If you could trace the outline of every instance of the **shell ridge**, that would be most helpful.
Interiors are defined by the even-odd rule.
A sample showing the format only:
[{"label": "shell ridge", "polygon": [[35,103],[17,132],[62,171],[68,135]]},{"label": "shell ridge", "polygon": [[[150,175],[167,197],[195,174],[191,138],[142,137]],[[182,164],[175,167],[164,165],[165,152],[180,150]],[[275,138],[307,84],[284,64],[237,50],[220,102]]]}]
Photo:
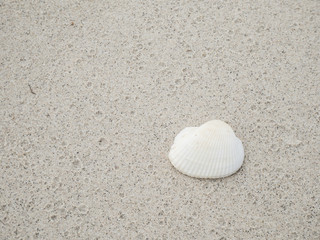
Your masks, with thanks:
[{"label": "shell ridge", "polygon": [[[188,158],[188,154],[190,154],[189,148],[188,147],[188,151],[187,151],[183,154],[183,158],[181,159],[185,159],[184,163],[180,165],[181,170],[182,169],[186,169],[183,171],[187,171],[189,170],[185,170],[189,168],[190,164],[192,164],[192,162],[190,158],[189,156]],[[192,155],[192,152],[191,153]]]},{"label": "shell ridge", "polygon": [[207,175],[208,177],[214,168],[213,167],[215,163],[215,159],[214,152],[215,154],[214,150],[215,150],[217,145],[219,142],[220,141],[216,141],[218,140],[214,138],[214,133],[212,133],[212,143],[213,141],[212,148],[212,152],[210,154],[210,159],[212,159],[212,161],[211,161],[209,166],[208,167],[208,171]]},{"label": "shell ridge", "polygon": [[[208,166],[208,163],[207,162],[203,162],[201,167],[199,171],[199,174],[203,176],[204,177],[208,176],[206,175],[206,171]],[[203,151],[203,155],[202,157],[203,159],[207,158],[208,160],[208,154],[210,154],[210,149],[205,149],[208,151]],[[206,138],[207,146],[209,146],[210,148],[212,139],[213,138],[209,139],[211,138]]]},{"label": "shell ridge", "polygon": [[[172,147],[176,147],[175,148],[173,151],[173,157],[172,155],[173,160],[171,161],[174,161],[176,166],[180,168],[183,160],[184,157],[185,159],[185,155],[189,153],[187,152],[189,151],[185,151],[185,147],[188,150],[190,149],[187,147],[188,143],[191,140],[179,138],[177,139],[181,141],[182,142],[176,141]],[[181,131],[184,131],[188,128],[186,128]],[[196,129],[197,128],[193,129],[196,130]],[[181,133],[177,134],[180,135],[180,134]],[[177,135],[176,139],[178,137]]]},{"label": "shell ridge", "polygon": [[[203,173],[207,163],[203,161],[199,161],[202,163],[200,164],[199,165],[197,171],[197,175],[201,176],[205,175]],[[207,150],[209,149],[205,149],[205,151],[202,151],[202,154],[201,151],[199,151],[201,147],[201,144],[199,144],[198,149],[198,150],[201,154],[198,156],[199,160],[204,159],[208,158],[207,157],[206,155],[208,154]],[[206,139],[204,143],[202,142],[205,146],[211,146],[208,143],[208,139],[206,136]],[[199,139],[199,134],[198,137]]]},{"label": "shell ridge", "polygon": [[[211,175],[215,176],[216,172],[217,162],[218,164],[217,160],[217,156],[216,151],[213,151],[212,154],[212,156],[211,156],[213,160],[212,161],[212,171]],[[220,140],[219,142],[220,137],[219,136],[216,140],[216,142],[215,149],[219,149],[220,145]]]},{"label": "shell ridge", "polygon": [[242,142],[239,138],[237,138],[238,146],[238,150],[240,154],[239,159],[239,164],[238,169],[240,168],[243,163],[244,157],[244,148]]},{"label": "shell ridge", "polygon": [[[212,147],[214,141],[215,141],[214,137],[212,137],[213,133],[212,133],[207,136],[207,146],[209,147],[205,153],[204,151],[204,158],[208,160],[209,160],[209,162],[208,161],[204,163],[203,164],[200,172],[203,177],[206,178],[209,176],[209,172],[208,170],[209,166],[212,161],[210,161],[212,158],[211,157],[211,153],[213,148]],[[209,131],[208,129],[207,131]]]},{"label": "shell ridge", "polygon": [[[193,158],[194,152],[190,151],[192,148],[190,148],[190,146],[185,146],[187,147],[187,150],[184,155],[185,160],[185,164],[182,166],[180,167],[184,169],[181,171],[187,174],[189,174],[189,172],[190,166],[194,164],[193,162]],[[189,142],[189,144],[188,145],[191,143],[191,145],[194,140],[193,137]]]},{"label": "shell ridge", "polygon": [[[206,162],[201,161],[201,164],[199,164],[198,171],[197,175],[198,174],[199,175],[203,175],[203,172],[206,165]],[[207,148],[205,152],[204,150],[200,156],[199,154],[199,160],[202,159],[206,159],[207,150]],[[207,140],[207,138],[205,142],[209,141]],[[200,148],[200,143],[199,146]]]},{"label": "shell ridge", "polygon": [[228,136],[229,134],[229,139],[231,134],[232,138],[233,138],[232,134],[227,133],[227,134],[223,134],[221,138],[222,138],[221,143],[223,147],[222,148],[220,152],[219,162],[219,166],[217,175],[220,177],[225,175],[226,174],[229,163],[230,158],[230,154],[228,154],[228,150],[227,152],[230,142],[229,140],[228,142]]},{"label": "shell ridge", "polygon": [[239,146],[240,146],[237,140],[238,140],[237,137],[234,141],[234,143],[236,146],[236,148],[233,153],[234,158],[236,162],[236,164],[233,170],[237,170],[238,168],[240,158],[239,151]]},{"label": "shell ridge", "polygon": [[[233,142],[233,143],[236,147],[232,153],[232,156],[235,162],[233,167],[232,163],[229,164],[229,167],[231,171],[236,172],[239,168],[240,167],[242,163],[241,162],[241,154],[239,157],[239,151],[242,146],[240,145],[238,140],[239,140],[236,136]],[[240,166],[239,165],[240,162]]]},{"label": "shell ridge", "polygon": [[237,167],[238,163],[237,165],[237,151],[238,145],[237,147],[236,138],[238,137],[234,137],[232,140],[231,144],[235,146],[236,146],[234,150],[230,152],[230,156],[229,156],[231,160],[230,162],[229,160],[227,167],[229,168],[225,170],[226,172],[229,171],[233,172]]},{"label": "shell ridge", "polygon": [[[186,161],[182,161],[187,158],[186,157],[189,152],[188,147],[186,152],[185,149],[181,147],[181,148],[177,155],[176,156],[176,160],[177,158],[176,164],[177,168],[181,169],[183,166],[184,165],[186,164]],[[188,145],[187,144],[187,142],[185,142],[184,146]]]},{"label": "shell ridge", "polygon": [[[181,171],[186,174],[189,174],[190,168],[194,163],[193,156],[195,152],[189,150],[193,148],[189,146],[191,142],[191,146],[193,141],[194,143],[194,137],[193,137],[187,142],[185,142],[185,146],[187,150],[182,154],[179,156],[180,160],[181,160],[179,165],[176,167]],[[182,150],[181,152],[186,149],[180,149]]]},{"label": "shell ridge", "polygon": [[237,157],[235,153],[236,153],[236,149],[238,148],[236,144],[236,137],[234,137],[233,137],[231,142],[230,140],[230,143],[233,147],[233,145],[236,146],[234,150],[229,152],[228,157],[229,159],[225,167],[224,174],[226,174],[226,173],[231,171],[232,172],[236,166],[235,164],[237,163]]},{"label": "shell ridge", "polygon": [[[224,167],[223,174],[224,176],[227,172],[232,171],[232,163],[235,162],[236,158],[233,153],[235,152],[233,151],[228,152],[226,147],[225,149],[225,155],[228,160],[226,165]],[[232,137],[232,142],[231,139],[229,144],[233,145],[232,144],[234,143],[234,139],[236,138]]]},{"label": "shell ridge", "polygon": [[[192,159],[190,156],[192,163],[192,164],[190,164],[190,168],[191,166],[191,165],[194,170],[194,175],[197,176],[199,175],[199,171],[201,166],[201,161],[199,161],[198,167],[197,164],[194,164],[199,158],[199,160],[202,159],[202,156],[204,152],[201,153],[201,151],[198,151],[200,150],[199,149],[201,145],[198,141],[199,141],[199,132],[197,136],[196,135],[194,141],[196,145],[195,149],[194,150],[194,154],[192,155]],[[200,152],[200,155],[199,156],[199,152]],[[198,153],[198,158],[197,156]]]},{"label": "shell ridge", "polygon": [[216,174],[219,178],[221,174],[221,166],[222,162],[221,160],[223,155],[223,151],[222,144],[224,139],[222,135],[221,135],[219,139],[220,140],[219,143],[219,148],[217,148],[222,150],[218,151],[219,155],[217,157],[217,163],[215,176]]}]

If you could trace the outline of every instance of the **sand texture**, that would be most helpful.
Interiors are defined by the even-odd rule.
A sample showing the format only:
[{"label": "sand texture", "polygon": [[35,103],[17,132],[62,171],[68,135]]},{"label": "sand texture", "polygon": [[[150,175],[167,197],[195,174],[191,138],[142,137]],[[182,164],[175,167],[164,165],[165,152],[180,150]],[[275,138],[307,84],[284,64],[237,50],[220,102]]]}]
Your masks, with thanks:
[{"label": "sand texture", "polygon": [[[294,1],[239,1],[235,0],[219,1],[96,1],[92,0],[72,1],[5,1],[0,1],[0,81],[0,239],[125,239],[193,239],[210,240],[287,239],[316,240],[320,239],[320,13],[320,2],[316,0]],[[168,153],[175,136],[185,127],[198,126],[211,119],[220,119],[230,124],[244,145],[245,155],[243,167],[235,174],[228,178],[213,180],[191,178],[180,173],[170,164]]]}]

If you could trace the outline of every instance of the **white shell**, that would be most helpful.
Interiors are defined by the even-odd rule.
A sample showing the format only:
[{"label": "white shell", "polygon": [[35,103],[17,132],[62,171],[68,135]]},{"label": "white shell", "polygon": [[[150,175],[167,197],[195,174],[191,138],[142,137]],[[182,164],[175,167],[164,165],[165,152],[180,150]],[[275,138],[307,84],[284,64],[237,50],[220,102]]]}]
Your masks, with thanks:
[{"label": "white shell", "polygon": [[229,176],[236,172],[242,165],[244,157],[244,150],[241,140],[236,137],[231,127],[226,123],[220,120],[212,120],[198,127],[188,127],[182,130],[176,137],[169,153],[169,158],[174,167],[188,176],[200,178],[219,178]]}]

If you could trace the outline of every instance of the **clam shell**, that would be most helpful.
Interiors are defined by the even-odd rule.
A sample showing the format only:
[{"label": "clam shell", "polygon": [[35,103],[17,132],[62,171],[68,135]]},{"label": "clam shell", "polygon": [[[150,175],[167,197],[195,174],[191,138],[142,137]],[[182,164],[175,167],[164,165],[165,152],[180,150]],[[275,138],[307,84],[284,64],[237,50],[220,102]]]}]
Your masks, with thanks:
[{"label": "clam shell", "polygon": [[242,165],[244,158],[244,150],[241,140],[237,138],[232,129],[228,124],[220,120],[212,120],[198,127],[188,127],[182,130],[176,137],[169,153],[169,158],[172,164],[176,169],[185,174],[192,177],[203,178],[219,178],[229,176],[236,172]]}]

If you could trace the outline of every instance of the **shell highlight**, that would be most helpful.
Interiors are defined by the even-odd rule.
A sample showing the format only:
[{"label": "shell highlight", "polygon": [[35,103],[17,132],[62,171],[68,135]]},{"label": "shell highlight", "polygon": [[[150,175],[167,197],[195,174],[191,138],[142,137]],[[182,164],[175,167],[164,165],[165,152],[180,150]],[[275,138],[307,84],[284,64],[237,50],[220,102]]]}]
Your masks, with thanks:
[{"label": "shell highlight", "polygon": [[232,129],[228,124],[220,120],[212,120],[198,127],[188,127],[182,130],[176,137],[169,153],[169,158],[173,166],[182,173],[192,177],[203,178],[220,178],[229,176],[239,170],[244,160],[244,149],[241,140],[237,138]]}]

